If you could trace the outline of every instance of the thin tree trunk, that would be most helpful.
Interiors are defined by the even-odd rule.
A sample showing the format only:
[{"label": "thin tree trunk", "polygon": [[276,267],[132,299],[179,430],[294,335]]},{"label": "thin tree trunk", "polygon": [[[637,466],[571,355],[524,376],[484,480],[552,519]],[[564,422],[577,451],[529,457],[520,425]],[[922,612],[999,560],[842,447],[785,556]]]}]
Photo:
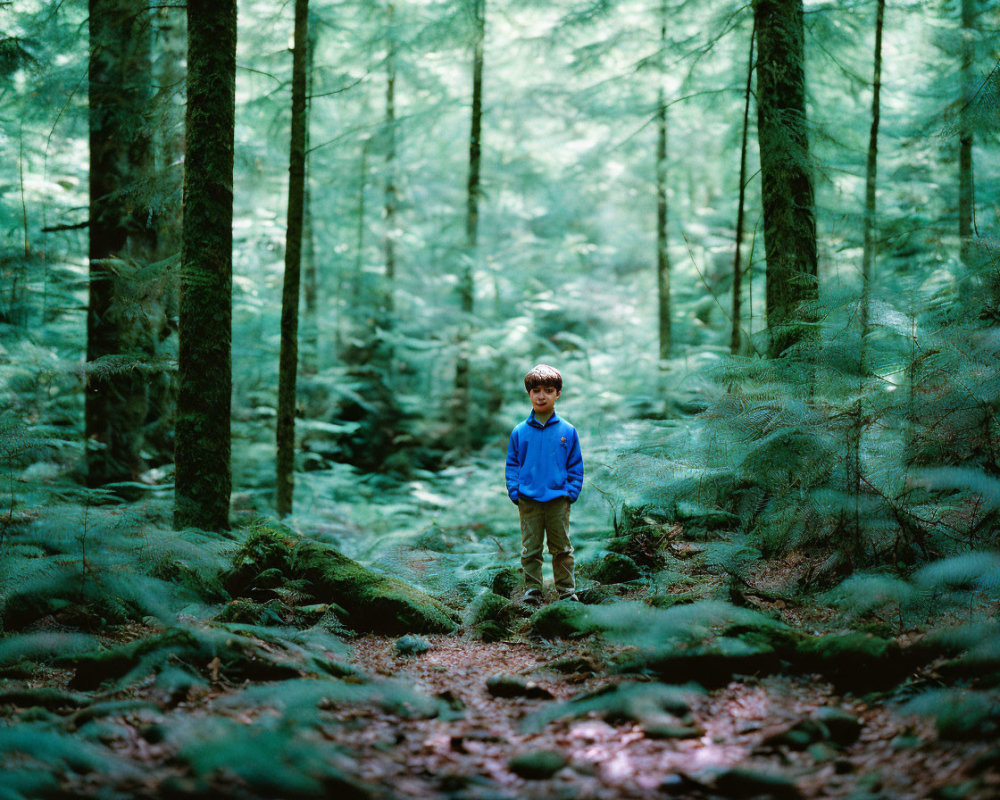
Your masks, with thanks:
[{"label": "thin tree trunk", "polygon": [[809,306],[818,298],[816,230],[814,212],[814,191],[810,172],[805,100],[803,0],[754,0],[758,50],[757,69],[758,130],[762,178],[761,182],[766,260],[766,297],[767,323],[770,336],[769,355],[775,358],[810,335],[812,316]]},{"label": "thin tree trunk", "polygon": [[144,375],[136,362],[149,359],[149,339],[131,305],[140,303],[133,273],[150,262],[156,238],[141,200],[140,184],[150,176],[153,162],[149,126],[141,122],[148,111],[151,91],[151,33],[148,5],[144,0],[89,0],[90,61],[89,66],[90,192],[90,270],[87,335],[87,387],[85,402],[88,484],[96,487],[112,482],[135,481],[144,468],[142,452],[147,405]]},{"label": "thin tree trunk", "polygon": [[958,232],[960,240],[960,260],[967,269],[973,268],[972,239],[974,221],[974,177],[972,152],[973,146],[973,133],[971,121],[971,105],[974,94],[973,55],[972,35],[975,27],[975,0],[961,0],[961,22],[963,37],[961,57],[961,75],[962,89],[960,117],[959,164],[959,183]]},{"label": "thin tree trunk", "polygon": [[745,199],[747,160],[750,104],[752,93],[752,80],[754,65],[754,52],[756,33],[756,22],[751,31],[748,60],[740,160],[738,203],[735,237],[735,250],[733,272],[732,320],[730,350],[733,355],[739,354],[742,343],[742,279],[743,275],[742,260],[742,245],[745,216]]},{"label": "thin tree trunk", "polygon": [[302,255],[304,327],[302,362],[302,370],[304,375],[315,375],[319,367],[319,334],[318,311],[320,286],[315,251],[312,206],[311,177],[311,165],[309,155],[310,140],[311,104],[316,43],[315,27],[310,23],[310,32],[307,43],[307,58],[306,81],[307,85],[305,137],[305,168],[303,214]]},{"label": "thin tree trunk", "polygon": [[[656,178],[657,218],[656,228],[657,250],[658,325],[659,341],[659,359],[662,363],[669,360],[671,348],[671,311],[670,288],[670,268],[668,248],[667,163],[667,114],[663,83],[663,71],[658,72]],[[661,3],[660,51],[659,60],[662,67],[666,43],[667,21],[667,5],[665,1]]]},{"label": "thin tree trunk", "polygon": [[174,525],[178,528],[191,526],[209,530],[227,530],[231,487],[230,451],[232,300],[232,227],[237,15],[236,0],[188,0],[188,81],[186,123],[187,149],[185,164],[183,242],[182,246]]},{"label": "thin tree trunk", "polygon": [[385,226],[384,243],[386,284],[384,290],[384,303],[383,324],[391,324],[391,319],[394,309],[394,299],[396,264],[396,218],[398,203],[398,194],[396,170],[396,131],[395,98],[396,71],[395,58],[396,41],[395,20],[395,3],[389,2],[387,8],[389,34],[388,49],[386,59],[386,177],[384,195],[384,210]]},{"label": "thin tree trunk", "polygon": [[467,185],[467,201],[465,227],[465,248],[466,254],[462,268],[459,288],[461,309],[464,319],[459,337],[453,412],[455,426],[459,437],[464,443],[468,436],[468,399],[470,383],[470,368],[467,351],[471,330],[475,291],[474,266],[477,255],[481,159],[482,92],[484,61],[485,15],[486,0],[473,0],[472,7],[474,18],[472,106],[469,145],[469,165]]},{"label": "thin tree trunk", "polygon": [[874,275],[875,253],[876,199],[878,139],[880,119],[880,104],[882,57],[882,42],[885,0],[878,0],[876,16],[876,27],[873,78],[872,120],[866,166],[866,185],[862,273],[861,327],[862,335],[862,349],[869,330],[870,298],[870,285]]},{"label": "thin tree trunk", "polygon": [[298,317],[300,294],[300,276],[305,190],[306,134],[306,75],[308,36],[308,0],[295,0],[295,20],[293,62],[291,133],[289,168],[289,188],[281,320],[276,441],[277,447],[277,511],[280,517],[290,514],[293,509],[296,393],[298,340]]},{"label": "thin tree trunk", "polygon": [[858,399],[855,404],[852,424],[849,434],[849,446],[850,452],[847,463],[847,491],[854,500],[852,531],[848,541],[847,554],[853,561],[862,553],[861,534],[860,483],[862,474],[861,443],[864,432],[864,421],[862,397],[867,369],[867,339],[869,332],[870,300],[871,282],[874,274],[878,135],[879,129],[882,56],[882,39],[884,18],[885,0],[877,0],[873,77],[872,121],[866,167],[866,185],[862,265],[862,290],[860,314],[859,381]]},{"label": "thin tree trunk", "polygon": [[[157,183],[164,188],[163,209],[155,218],[156,238],[155,261],[163,265],[154,304],[149,314],[154,355],[169,353],[176,347],[180,256],[182,237],[182,207],[184,136],[183,103],[176,102],[184,93],[187,36],[184,8],[163,6],[155,11],[153,76],[158,88],[157,104],[160,114],[154,135],[155,169]],[[148,377],[148,407],[145,428],[145,448],[152,454],[156,464],[172,463],[174,455],[174,434],[177,394],[177,378],[174,368],[160,367]]]}]

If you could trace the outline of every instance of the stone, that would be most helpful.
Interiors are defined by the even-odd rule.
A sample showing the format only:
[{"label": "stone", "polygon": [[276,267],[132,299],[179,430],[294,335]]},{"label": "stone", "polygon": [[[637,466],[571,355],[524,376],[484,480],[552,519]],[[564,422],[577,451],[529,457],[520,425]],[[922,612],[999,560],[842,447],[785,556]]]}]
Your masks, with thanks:
[{"label": "stone", "polygon": [[530,780],[543,780],[551,777],[568,763],[567,759],[560,753],[548,750],[542,750],[535,752],[526,752],[513,757],[508,762],[508,768],[519,777]]}]

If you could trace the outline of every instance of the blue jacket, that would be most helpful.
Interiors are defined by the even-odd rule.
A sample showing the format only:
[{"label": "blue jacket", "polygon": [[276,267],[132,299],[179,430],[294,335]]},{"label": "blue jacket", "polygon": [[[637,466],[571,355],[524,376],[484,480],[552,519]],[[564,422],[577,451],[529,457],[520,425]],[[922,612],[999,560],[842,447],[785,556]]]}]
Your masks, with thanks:
[{"label": "blue jacket", "polygon": [[583,463],[578,433],[572,425],[562,420],[555,413],[543,424],[536,420],[533,409],[528,418],[513,429],[509,440],[505,472],[506,484],[509,496],[516,503],[521,496],[543,502],[565,496],[572,502],[576,500],[582,490],[583,474]]}]

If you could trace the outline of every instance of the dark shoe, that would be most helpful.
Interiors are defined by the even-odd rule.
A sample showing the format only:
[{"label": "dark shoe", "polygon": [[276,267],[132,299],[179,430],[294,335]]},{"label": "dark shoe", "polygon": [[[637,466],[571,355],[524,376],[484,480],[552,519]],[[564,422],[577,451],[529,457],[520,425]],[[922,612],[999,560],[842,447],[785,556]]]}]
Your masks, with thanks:
[{"label": "dark shoe", "polygon": [[540,605],[543,600],[543,596],[540,590],[534,589],[526,591],[522,599],[524,603],[531,605]]}]

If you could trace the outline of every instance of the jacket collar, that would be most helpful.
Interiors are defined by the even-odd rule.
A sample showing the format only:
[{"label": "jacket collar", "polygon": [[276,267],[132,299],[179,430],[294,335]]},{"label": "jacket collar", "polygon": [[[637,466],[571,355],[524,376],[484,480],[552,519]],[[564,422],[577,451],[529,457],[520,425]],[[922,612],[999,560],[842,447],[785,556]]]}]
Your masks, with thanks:
[{"label": "jacket collar", "polygon": [[552,414],[545,423],[544,425],[536,419],[534,410],[532,409],[528,415],[527,422],[537,428],[542,428],[559,421],[559,417],[554,409]]}]

